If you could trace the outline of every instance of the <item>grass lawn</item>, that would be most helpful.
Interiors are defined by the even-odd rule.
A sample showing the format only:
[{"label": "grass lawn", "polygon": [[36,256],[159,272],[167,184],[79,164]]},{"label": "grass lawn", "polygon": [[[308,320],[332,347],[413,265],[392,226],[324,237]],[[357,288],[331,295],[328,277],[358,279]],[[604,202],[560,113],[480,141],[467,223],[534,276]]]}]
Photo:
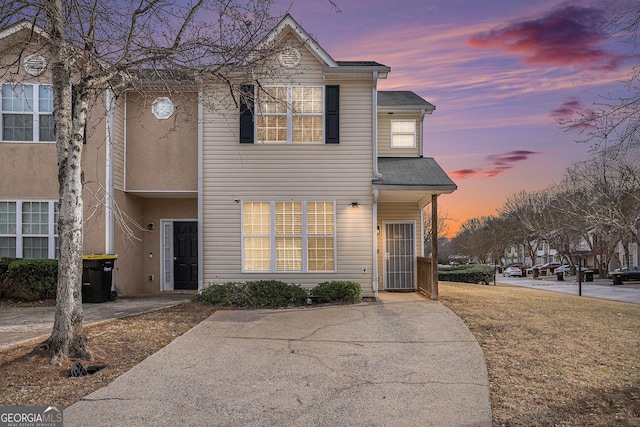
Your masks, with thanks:
[{"label": "grass lawn", "polygon": [[640,426],[640,305],[603,300],[510,286],[488,286],[446,282],[439,282],[440,302],[452,310],[465,321],[483,349],[487,363],[491,389],[491,400],[494,426]]}]

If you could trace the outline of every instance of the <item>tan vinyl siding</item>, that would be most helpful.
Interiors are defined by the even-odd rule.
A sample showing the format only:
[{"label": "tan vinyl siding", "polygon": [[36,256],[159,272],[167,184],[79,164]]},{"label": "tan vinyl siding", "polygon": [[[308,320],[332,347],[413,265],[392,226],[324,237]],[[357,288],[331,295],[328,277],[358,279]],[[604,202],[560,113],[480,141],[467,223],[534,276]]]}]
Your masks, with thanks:
[{"label": "tan vinyl siding", "polygon": [[[420,131],[420,115],[416,114],[409,115],[407,114],[390,114],[382,113],[378,115],[378,157],[419,157],[420,153],[420,145],[422,138]],[[391,120],[415,120],[416,124],[416,147],[412,148],[391,148]]]},{"label": "tan vinyl siding", "polygon": [[423,227],[420,208],[414,203],[378,203],[378,225],[381,231],[378,235],[378,276],[381,278],[380,289],[383,288],[385,278],[383,274],[384,268],[384,223],[415,221],[415,234],[416,254],[421,257],[423,253]]},{"label": "tan vinyl siding", "polygon": [[[372,158],[371,82],[331,81],[340,85],[340,143],[304,145],[286,144],[239,144],[238,139],[238,113],[229,98],[221,108],[221,98],[214,103],[222,109],[204,112],[203,183],[204,284],[274,278],[310,287],[326,280],[353,280],[361,283],[365,295],[372,295],[371,283],[372,251],[372,194],[371,190]],[[335,273],[242,273],[241,201],[273,201],[334,201],[336,205],[336,237],[337,259]],[[297,83],[313,85],[325,85],[319,63],[301,47],[302,63],[295,71],[304,73],[295,77]],[[349,208],[352,201],[360,202],[361,208]],[[362,266],[367,266],[368,273],[362,274]],[[225,113],[225,105],[233,114]],[[213,99],[214,95],[208,94],[208,99]]]},{"label": "tan vinyl siding", "polygon": [[123,100],[124,97],[118,97],[115,101],[113,127],[113,176],[115,189],[121,190],[125,189],[125,152],[125,104]]}]

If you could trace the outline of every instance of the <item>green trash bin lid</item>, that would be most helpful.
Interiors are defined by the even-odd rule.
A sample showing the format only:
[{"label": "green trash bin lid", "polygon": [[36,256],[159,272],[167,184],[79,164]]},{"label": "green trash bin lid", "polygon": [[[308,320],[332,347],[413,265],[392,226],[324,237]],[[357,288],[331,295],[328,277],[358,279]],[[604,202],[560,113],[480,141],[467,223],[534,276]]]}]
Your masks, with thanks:
[{"label": "green trash bin lid", "polygon": [[93,254],[89,255],[83,255],[83,260],[114,260],[118,258],[118,254]]}]

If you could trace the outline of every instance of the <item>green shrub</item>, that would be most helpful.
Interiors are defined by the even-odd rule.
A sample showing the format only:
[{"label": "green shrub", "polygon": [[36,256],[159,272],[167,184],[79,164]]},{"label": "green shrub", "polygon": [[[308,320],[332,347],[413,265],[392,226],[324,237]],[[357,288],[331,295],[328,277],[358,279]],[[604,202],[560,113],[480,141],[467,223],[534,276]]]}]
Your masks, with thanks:
[{"label": "green shrub", "polygon": [[237,283],[231,282],[223,284],[214,284],[202,290],[194,299],[208,305],[214,305],[240,307],[255,308],[275,308],[299,306],[305,304],[308,297],[307,291],[299,286],[274,280],[261,280],[242,283]]},{"label": "green shrub", "polygon": [[32,259],[28,260],[22,259],[17,259],[9,264],[8,272],[9,278],[14,288],[20,289],[24,294],[24,298],[32,300],[41,300],[55,298],[56,294],[58,265],[58,261],[54,259]]},{"label": "green shrub", "polygon": [[249,297],[248,306],[253,308],[266,307],[271,307],[275,308],[282,307],[292,307],[301,305],[306,303],[308,296],[308,292],[298,285],[290,284],[275,280],[248,281],[246,284]]},{"label": "green shrub", "polygon": [[318,300],[318,302],[344,302],[353,303],[361,301],[361,288],[359,284],[351,281],[329,281],[321,283],[310,291],[310,295]]},{"label": "green shrub", "polygon": [[441,281],[459,282],[470,283],[488,283],[493,281],[494,273],[494,269],[490,266],[482,264],[476,264],[478,265],[465,266],[462,268],[457,268],[438,270],[438,280]]},{"label": "green shrub", "polygon": [[15,258],[4,258],[0,257],[0,284],[4,279],[4,278],[8,276],[9,270],[9,265],[17,259]]}]

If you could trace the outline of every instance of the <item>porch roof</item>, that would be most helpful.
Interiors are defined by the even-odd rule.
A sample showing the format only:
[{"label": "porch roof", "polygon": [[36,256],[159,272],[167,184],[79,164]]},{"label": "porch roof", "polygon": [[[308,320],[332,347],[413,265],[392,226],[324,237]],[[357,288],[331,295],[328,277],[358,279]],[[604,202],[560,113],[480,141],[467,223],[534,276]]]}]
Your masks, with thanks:
[{"label": "porch roof", "polygon": [[456,190],[457,186],[435,160],[434,158],[378,158],[378,170],[383,178],[372,180],[373,188],[380,190],[380,201],[417,202],[422,206],[429,204],[431,194],[448,194]]}]

